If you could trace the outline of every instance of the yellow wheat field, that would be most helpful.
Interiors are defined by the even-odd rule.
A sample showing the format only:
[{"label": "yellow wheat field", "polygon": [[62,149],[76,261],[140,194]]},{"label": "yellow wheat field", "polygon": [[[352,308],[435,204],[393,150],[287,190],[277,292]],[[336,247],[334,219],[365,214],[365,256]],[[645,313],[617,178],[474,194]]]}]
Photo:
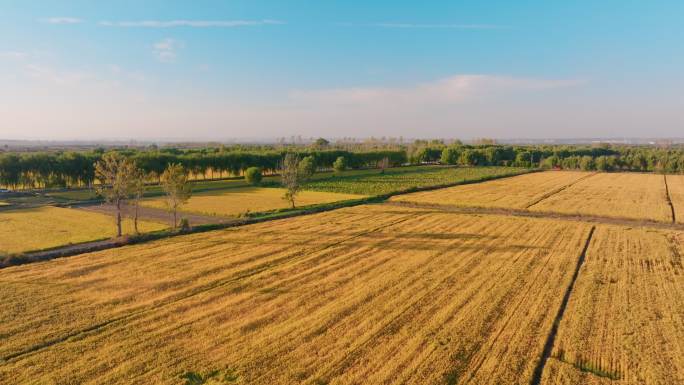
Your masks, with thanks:
[{"label": "yellow wheat field", "polygon": [[0,291],[4,294],[0,322],[0,359],[0,383],[184,384],[180,376],[189,371],[202,374],[219,369],[244,384],[491,384],[493,377],[506,384],[528,384],[590,228],[587,224],[539,219],[469,215],[372,205],[164,240],[41,263],[0,270]]},{"label": "yellow wheat field", "polygon": [[544,385],[602,384],[684,384],[684,268],[682,264],[684,234],[671,232],[606,226],[598,226],[559,329],[552,355],[544,372]]},{"label": "yellow wheat field", "polygon": [[[74,209],[46,206],[38,208],[0,211],[0,253],[17,253],[54,247],[71,243],[78,243],[111,237],[116,235],[116,229],[113,217],[97,213]],[[141,221],[138,228],[142,231],[150,231],[162,229],[167,226],[161,224]],[[124,220],[124,231],[130,234],[133,230],[132,220]]]},{"label": "yellow wheat field", "polygon": [[666,175],[670,197],[675,211],[676,223],[684,223],[684,175]]},{"label": "yellow wheat field", "polygon": [[549,171],[529,174],[474,184],[463,185],[449,188],[409,194],[393,197],[391,201],[452,205],[466,207],[490,207],[501,208],[524,209],[547,196],[583,178],[587,178],[591,173],[568,171]]},{"label": "yellow wheat field", "polygon": [[[212,192],[202,193],[192,196],[186,205],[182,206],[181,211],[210,215],[231,216],[252,212],[260,212],[288,208],[290,203],[283,199],[285,190],[280,188],[267,188],[245,187],[243,188],[235,188],[220,192]],[[364,196],[358,195],[323,192],[301,191],[296,198],[296,206],[302,206],[362,198]],[[163,197],[143,201],[142,206],[158,208],[166,208]]]},{"label": "yellow wheat field", "polygon": [[672,221],[671,211],[667,201],[663,176],[655,174],[623,173],[599,173],[588,178],[581,180],[564,190],[529,208],[534,211],[555,212],[569,214],[588,215],[670,222]]}]

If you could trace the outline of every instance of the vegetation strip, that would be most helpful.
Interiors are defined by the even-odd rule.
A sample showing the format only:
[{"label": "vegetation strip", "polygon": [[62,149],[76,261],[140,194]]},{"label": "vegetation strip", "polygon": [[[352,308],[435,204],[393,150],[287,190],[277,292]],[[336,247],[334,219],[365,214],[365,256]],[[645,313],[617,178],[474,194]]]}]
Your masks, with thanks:
[{"label": "vegetation strip", "polygon": [[413,218],[412,216],[408,215],[400,219],[371,229],[309,251],[304,251],[295,256],[283,258],[275,263],[266,263],[257,267],[234,275],[225,279],[210,283],[196,289],[145,308],[139,309],[123,315],[107,320],[77,331],[68,334],[33,346],[27,349],[10,354],[0,358],[0,363],[22,358],[24,356],[89,333],[120,321],[125,321],[150,312],[179,302],[203,293],[258,274],[288,262],[301,259],[311,254],[322,251],[353,240],[363,236],[404,222]]},{"label": "vegetation strip", "polygon": [[574,272],[557,313],[551,329],[547,337],[542,355],[535,370],[531,381],[531,385],[540,385],[545,365],[547,361],[551,356],[553,347],[560,323],[568,304],[573,288],[578,277],[581,268],[586,258],[586,254],[596,228],[594,225],[590,230],[580,255]]},{"label": "vegetation strip", "polygon": [[670,196],[669,189],[667,181],[667,177],[664,173],[663,175],[667,202],[671,210],[672,222],[672,223],[676,223],[676,219],[675,210]]},{"label": "vegetation strip", "polygon": [[537,204],[548,198],[561,192],[575,184],[596,174],[597,173],[591,173],[572,182],[566,185],[552,191],[533,201],[526,206],[525,209],[528,209]]}]

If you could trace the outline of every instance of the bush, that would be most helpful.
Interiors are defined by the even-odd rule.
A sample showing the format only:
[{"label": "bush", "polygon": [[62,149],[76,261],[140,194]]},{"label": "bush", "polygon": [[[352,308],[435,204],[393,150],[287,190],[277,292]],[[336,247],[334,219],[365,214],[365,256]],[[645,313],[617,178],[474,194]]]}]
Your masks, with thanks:
[{"label": "bush", "polygon": [[316,170],[316,166],[315,159],[311,156],[306,156],[300,160],[299,164],[299,168],[300,172],[305,179],[310,177],[314,174]]},{"label": "bush", "polygon": [[333,164],[333,168],[336,172],[340,172],[344,171],[347,167],[347,163],[345,157],[341,156],[337,158]]},{"label": "bush", "polygon": [[262,172],[260,168],[256,167],[250,167],[246,169],[245,174],[245,180],[249,183],[253,185],[257,185],[261,182],[262,178]]},{"label": "bush", "polygon": [[179,227],[181,232],[187,232],[191,230],[191,227],[188,219],[186,218],[182,218],[180,221]]}]

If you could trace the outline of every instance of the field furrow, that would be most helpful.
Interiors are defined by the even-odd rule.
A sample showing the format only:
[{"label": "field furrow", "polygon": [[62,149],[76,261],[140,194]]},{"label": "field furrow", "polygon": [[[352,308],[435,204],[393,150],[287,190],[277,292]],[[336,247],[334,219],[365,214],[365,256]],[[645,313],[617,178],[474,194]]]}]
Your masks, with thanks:
[{"label": "field furrow", "polygon": [[684,384],[684,279],[684,269],[681,258],[684,237],[682,233],[601,225],[597,227],[595,241],[591,244],[564,317],[560,324],[555,346],[543,377],[543,384],[613,383],[618,384]]}]

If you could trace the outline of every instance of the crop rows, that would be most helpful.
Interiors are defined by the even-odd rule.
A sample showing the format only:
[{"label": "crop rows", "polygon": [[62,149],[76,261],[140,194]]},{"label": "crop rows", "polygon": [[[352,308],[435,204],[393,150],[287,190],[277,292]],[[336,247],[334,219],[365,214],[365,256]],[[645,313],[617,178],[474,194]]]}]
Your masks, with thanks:
[{"label": "crop rows", "polygon": [[188,236],[0,271],[0,290],[10,295],[0,321],[0,335],[7,336],[0,348],[0,355],[8,360],[0,367],[0,382],[153,383],[181,383],[181,373],[228,369],[248,384],[299,383],[311,384],[396,383],[490,383],[490,378],[500,378],[506,383],[526,383],[538,359],[555,311],[576,264],[577,254],[588,233],[588,225],[506,217],[491,218],[380,206],[363,206],[283,221]]},{"label": "crop rows", "polygon": [[684,234],[680,233],[609,226],[597,226],[596,235],[587,253],[587,257],[573,291],[565,316],[560,324],[558,337],[544,374],[543,384],[684,384],[684,269],[682,261]]}]

